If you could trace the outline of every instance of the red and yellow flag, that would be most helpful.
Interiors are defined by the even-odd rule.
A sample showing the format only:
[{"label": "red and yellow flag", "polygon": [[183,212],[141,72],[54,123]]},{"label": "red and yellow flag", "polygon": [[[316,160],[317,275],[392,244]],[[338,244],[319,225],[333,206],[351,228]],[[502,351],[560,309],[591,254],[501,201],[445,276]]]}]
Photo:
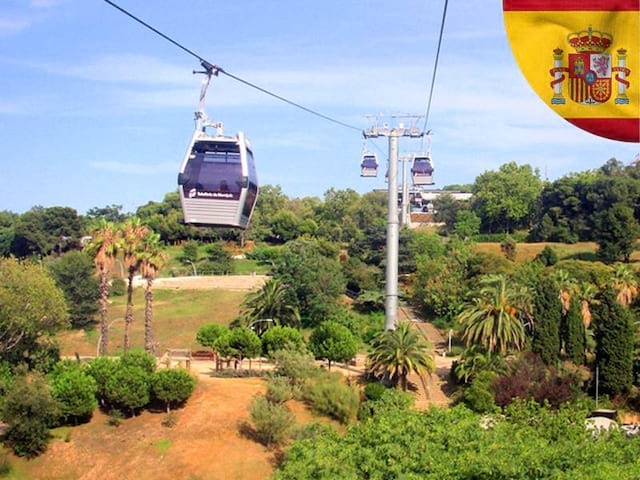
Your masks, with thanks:
[{"label": "red and yellow flag", "polygon": [[502,0],[506,30],[512,49],[520,68],[532,87],[547,105],[565,119],[578,127],[597,135],[616,140],[640,143],[640,0]]}]

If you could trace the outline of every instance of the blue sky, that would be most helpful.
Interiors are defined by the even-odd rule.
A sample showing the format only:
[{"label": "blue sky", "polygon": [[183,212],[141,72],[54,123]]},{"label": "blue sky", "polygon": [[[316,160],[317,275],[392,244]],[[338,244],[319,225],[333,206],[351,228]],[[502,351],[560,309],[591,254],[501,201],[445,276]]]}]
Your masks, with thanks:
[{"label": "blue sky", "polygon": [[[129,211],[176,188],[177,172],[192,131],[201,78],[190,73],[199,66],[196,60],[139,26],[101,0],[1,0],[0,11],[0,209],[22,212],[36,205],[65,205],[84,213],[90,207],[117,203]],[[305,105],[354,125],[366,127],[365,113],[425,112],[443,0],[325,0],[321,2],[282,0],[189,0],[119,0],[119,4],[230,72]],[[527,85],[512,56],[504,30],[500,0],[467,0],[450,4],[429,126],[434,132],[432,147],[437,185],[472,182],[476,175],[508,161],[532,164],[553,179],[568,172],[597,167],[611,157],[630,163],[640,150],[640,146],[596,137],[572,127],[544,105]],[[318,119],[221,76],[213,82],[208,99],[208,116],[224,122],[227,134],[242,129],[254,144],[260,183],[280,184],[289,196],[322,195],[329,187],[353,188],[361,192],[384,186],[383,174],[373,180],[358,177],[362,139],[359,133]],[[420,141],[401,140],[402,153],[420,149]],[[380,139],[377,146],[386,153],[386,144]]]}]

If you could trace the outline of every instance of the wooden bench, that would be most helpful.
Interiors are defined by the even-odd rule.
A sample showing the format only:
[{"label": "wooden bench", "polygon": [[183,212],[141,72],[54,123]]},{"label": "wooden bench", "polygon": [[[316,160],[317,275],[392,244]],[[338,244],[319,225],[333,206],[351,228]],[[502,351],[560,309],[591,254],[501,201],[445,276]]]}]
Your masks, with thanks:
[{"label": "wooden bench", "polygon": [[205,351],[202,350],[198,351],[192,352],[192,356],[191,354],[192,359],[205,360],[209,360],[214,361],[215,359],[215,353],[212,351]]}]

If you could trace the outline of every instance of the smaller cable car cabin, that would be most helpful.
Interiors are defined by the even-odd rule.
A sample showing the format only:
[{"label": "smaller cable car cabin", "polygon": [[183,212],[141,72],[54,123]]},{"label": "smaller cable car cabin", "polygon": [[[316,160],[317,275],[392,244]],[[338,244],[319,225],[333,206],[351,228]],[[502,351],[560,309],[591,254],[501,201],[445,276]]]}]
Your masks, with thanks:
[{"label": "smaller cable car cabin", "polygon": [[240,131],[235,137],[223,136],[221,125],[217,125],[218,131],[215,136],[208,135],[205,129],[196,130],[188,149],[178,176],[179,191],[185,223],[206,226],[213,226],[247,228],[258,194],[258,183],[252,149],[249,142]]},{"label": "smaller cable car cabin", "polygon": [[361,177],[376,177],[378,170],[378,165],[377,156],[373,153],[364,153],[362,157],[361,166]]},{"label": "smaller cable car cabin", "polygon": [[434,169],[430,154],[426,153],[427,154],[414,154],[411,171],[414,185],[434,185],[433,174]]}]

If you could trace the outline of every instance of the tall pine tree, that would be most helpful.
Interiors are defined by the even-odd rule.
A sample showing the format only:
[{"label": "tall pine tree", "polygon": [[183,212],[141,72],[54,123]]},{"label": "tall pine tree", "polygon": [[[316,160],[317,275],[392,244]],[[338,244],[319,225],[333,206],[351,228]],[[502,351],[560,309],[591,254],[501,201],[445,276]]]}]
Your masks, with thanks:
[{"label": "tall pine tree", "polygon": [[585,359],[585,331],[581,313],[581,306],[575,298],[571,300],[569,309],[563,318],[563,322],[561,334],[565,352],[567,359],[578,365],[583,364]]},{"label": "tall pine tree", "polygon": [[632,316],[629,310],[617,302],[615,292],[609,288],[600,295],[599,302],[593,308],[595,331],[595,336],[597,344],[596,353],[596,359],[600,372],[600,382],[602,390],[613,395],[622,394],[628,392],[633,382],[633,337]]},{"label": "tall pine tree", "polygon": [[541,278],[538,282],[535,289],[534,304],[534,328],[532,344],[532,351],[539,354],[544,363],[548,365],[552,365],[557,363],[559,357],[560,347],[560,326],[562,318],[562,309],[558,294],[558,290],[554,282],[547,278]]}]

